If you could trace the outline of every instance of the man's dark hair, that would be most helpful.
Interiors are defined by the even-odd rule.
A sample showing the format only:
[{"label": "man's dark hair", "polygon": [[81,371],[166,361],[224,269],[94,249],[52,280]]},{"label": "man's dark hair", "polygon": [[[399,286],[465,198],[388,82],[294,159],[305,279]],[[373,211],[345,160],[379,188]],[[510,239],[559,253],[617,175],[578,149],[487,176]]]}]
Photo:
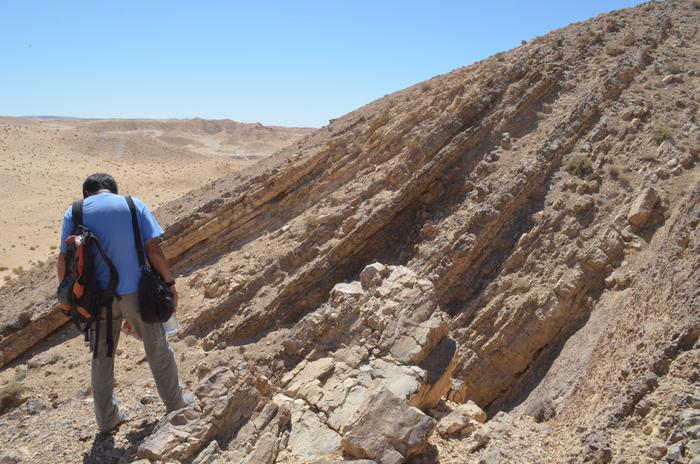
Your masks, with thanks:
[{"label": "man's dark hair", "polygon": [[91,194],[103,189],[108,189],[111,193],[118,194],[118,189],[115,179],[111,175],[104,173],[96,173],[87,177],[83,184],[83,196],[86,197]]}]

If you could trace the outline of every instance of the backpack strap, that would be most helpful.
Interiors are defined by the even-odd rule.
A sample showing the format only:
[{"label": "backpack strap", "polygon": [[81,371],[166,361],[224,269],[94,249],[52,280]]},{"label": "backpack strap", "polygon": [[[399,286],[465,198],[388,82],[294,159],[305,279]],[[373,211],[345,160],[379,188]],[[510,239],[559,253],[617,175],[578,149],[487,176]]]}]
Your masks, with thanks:
[{"label": "backpack strap", "polygon": [[116,293],[116,289],[119,284],[119,277],[117,269],[113,263],[105,253],[101,247],[99,240],[95,237],[93,242],[96,248],[100,254],[103,260],[107,265],[110,271],[110,280],[107,289],[103,293],[104,297],[107,301],[111,301],[114,296],[118,299],[122,297]]},{"label": "backpack strap", "polygon": [[132,198],[129,194],[125,198],[129,207],[131,215],[134,240],[139,263],[141,267],[145,266],[145,255],[143,247],[142,239],[138,222],[136,207]]},{"label": "backpack strap", "polygon": [[[98,345],[100,335],[101,319],[99,316],[94,322],[95,326],[95,337],[93,341],[93,359],[97,359]],[[111,327],[108,327],[109,332],[111,332]],[[89,321],[88,324],[89,326]]]},{"label": "backpack strap", "polygon": [[72,221],[74,225],[74,230],[76,230],[79,226],[84,225],[83,220],[83,200],[76,200],[72,205]]},{"label": "backpack strap", "polygon": [[[112,330],[113,318],[113,302],[114,298],[120,299],[120,295],[116,294],[116,288],[118,287],[119,279],[118,271],[112,262],[102,249],[98,239],[91,234],[94,239],[92,241],[103,260],[107,265],[110,271],[110,280],[107,289],[102,291],[100,305],[106,307],[106,325],[107,329],[106,338],[107,350],[106,357],[113,357],[114,345]],[[96,325],[93,358],[97,357],[98,344],[99,338],[101,319],[101,315],[99,312],[95,323]]]}]

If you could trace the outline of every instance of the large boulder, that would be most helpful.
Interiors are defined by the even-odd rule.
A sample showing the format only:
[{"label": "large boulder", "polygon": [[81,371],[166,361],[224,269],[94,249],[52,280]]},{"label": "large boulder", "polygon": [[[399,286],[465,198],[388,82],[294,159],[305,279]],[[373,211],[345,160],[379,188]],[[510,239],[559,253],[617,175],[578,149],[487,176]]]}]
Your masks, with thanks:
[{"label": "large boulder", "polygon": [[356,458],[369,458],[380,464],[397,464],[405,462],[410,457],[426,449],[430,437],[435,427],[435,420],[416,408],[409,406],[402,400],[385,387],[380,387],[378,391],[373,391],[360,406],[358,418],[348,429],[341,442],[344,452]]},{"label": "large boulder", "polygon": [[381,263],[374,263],[365,267],[360,274],[360,280],[362,288],[365,290],[378,286],[382,279],[389,275],[390,271],[388,267]]},{"label": "large boulder", "polygon": [[656,191],[652,188],[648,187],[641,192],[633,202],[631,206],[627,217],[629,222],[633,227],[640,228],[646,224],[651,216],[655,207],[659,201],[659,197]]}]

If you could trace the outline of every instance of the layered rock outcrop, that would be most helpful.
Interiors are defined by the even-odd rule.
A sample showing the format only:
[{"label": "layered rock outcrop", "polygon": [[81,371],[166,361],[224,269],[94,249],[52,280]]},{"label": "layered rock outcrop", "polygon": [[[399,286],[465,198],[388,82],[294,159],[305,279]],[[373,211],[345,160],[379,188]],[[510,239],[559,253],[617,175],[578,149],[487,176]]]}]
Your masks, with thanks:
[{"label": "layered rock outcrop", "polygon": [[[268,161],[256,175],[228,176],[158,211],[168,225],[164,246],[180,277],[183,332],[177,344],[200,348],[207,362],[193,371],[207,375],[209,365],[235,358],[270,379],[269,388],[255,388],[245,375],[215,371],[223,386],[214,403],[201,394],[201,405],[169,417],[138,449],[143,458],[233,462],[330,462],[346,459],[391,463],[450,456],[469,461],[573,462],[637,457],[624,442],[628,439],[650,456],[689,462],[696,447],[692,411],[665,416],[662,408],[691,409],[696,372],[686,357],[696,353],[700,324],[697,312],[700,182],[697,86],[700,78],[697,22],[700,14],[690,1],[655,3],[572,25],[505,53],[388,96],[339,119]],[[47,289],[38,280],[25,303],[18,287],[2,289],[6,301],[37,310],[16,327],[32,327],[50,307]],[[488,413],[486,424],[463,411],[469,400]],[[217,417],[239,398],[248,398],[232,412]],[[22,350],[9,349],[0,362],[5,363]],[[433,433],[440,419],[444,434]]]}]

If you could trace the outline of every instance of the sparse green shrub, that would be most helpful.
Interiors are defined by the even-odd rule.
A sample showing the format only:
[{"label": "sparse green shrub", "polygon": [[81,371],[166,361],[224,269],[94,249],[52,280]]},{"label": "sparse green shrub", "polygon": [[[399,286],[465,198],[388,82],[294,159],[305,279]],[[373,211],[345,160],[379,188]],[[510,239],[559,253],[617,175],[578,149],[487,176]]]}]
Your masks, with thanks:
[{"label": "sparse green shrub", "polygon": [[607,55],[612,56],[618,56],[623,53],[624,53],[624,49],[615,44],[608,44],[606,47],[606,51]]},{"label": "sparse green shrub", "polygon": [[25,389],[22,383],[16,380],[12,380],[7,384],[0,388],[0,414],[3,414],[9,410],[22,404],[25,399],[23,395]]},{"label": "sparse green shrub", "polygon": [[593,172],[592,162],[584,155],[572,155],[567,162],[565,167],[566,171],[581,178],[585,177]]},{"label": "sparse green shrub", "polygon": [[681,67],[676,63],[667,63],[665,67],[666,71],[671,74],[675,75],[681,73],[682,71]]},{"label": "sparse green shrub", "polygon": [[672,138],[672,133],[670,129],[666,127],[658,127],[654,129],[653,138],[657,145],[659,145],[663,142]]},{"label": "sparse green shrub", "polygon": [[18,276],[24,275],[25,271],[23,267],[24,266],[19,266],[15,268],[13,268],[12,272]]}]

